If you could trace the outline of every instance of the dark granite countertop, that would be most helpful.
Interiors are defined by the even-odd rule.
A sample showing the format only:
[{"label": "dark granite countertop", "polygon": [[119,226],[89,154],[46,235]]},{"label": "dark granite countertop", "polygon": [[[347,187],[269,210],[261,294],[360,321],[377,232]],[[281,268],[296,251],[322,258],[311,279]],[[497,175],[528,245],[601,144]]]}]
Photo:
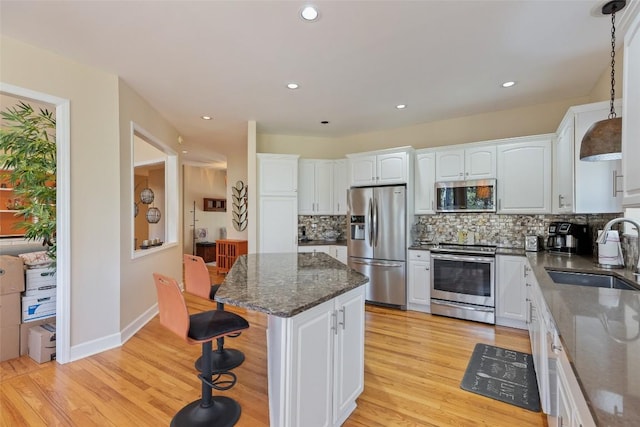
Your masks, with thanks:
[{"label": "dark granite countertop", "polygon": [[610,270],[598,268],[594,265],[592,257],[555,255],[544,252],[534,253],[528,251],[527,256],[559,333],[565,350],[584,393],[598,426],[640,426],[640,291],[609,289],[553,283],[545,268],[616,275],[635,282],[632,272],[628,270]]},{"label": "dark granite countertop", "polygon": [[348,241],[344,240],[331,241],[325,240],[309,240],[303,241],[299,240],[298,243],[299,246],[316,246],[329,245],[346,246]]},{"label": "dark granite countertop", "polygon": [[243,255],[237,259],[215,296],[216,301],[242,307],[280,317],[291,317],[366,283],[370,280],[365,276],[324,253],[279,253],[277,254],[255,254]]}]

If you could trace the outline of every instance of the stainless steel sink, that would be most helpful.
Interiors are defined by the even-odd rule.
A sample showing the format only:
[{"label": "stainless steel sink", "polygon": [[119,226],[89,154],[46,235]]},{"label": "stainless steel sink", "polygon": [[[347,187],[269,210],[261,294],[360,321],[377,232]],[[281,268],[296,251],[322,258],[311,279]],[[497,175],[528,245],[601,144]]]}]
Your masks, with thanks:
[{"label": "stainless steel sink", "polygon": [[608,275],[588,273],[561,271],[547,270],[547,272],[553,281],[558,284],[565,284],[585,286],[604,288],[630,290],[638,291],[640,287],[639,287],[617,277]]}]

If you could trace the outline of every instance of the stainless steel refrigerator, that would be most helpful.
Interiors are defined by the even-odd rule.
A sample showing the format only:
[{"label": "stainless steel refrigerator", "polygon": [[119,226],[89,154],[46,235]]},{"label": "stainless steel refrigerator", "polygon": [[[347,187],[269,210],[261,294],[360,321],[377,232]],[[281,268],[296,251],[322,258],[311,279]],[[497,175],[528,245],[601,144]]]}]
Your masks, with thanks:
[{"label": "stainless steel refrigerator", "polygon": [[353,188],[348,191],[348,242],[349,266],[367,276],[370,280],[366,287],[366,300],[372,303],[395,306],[404,309],[406,305],[406,186],[386,186],[384,187],[373,187]]}]

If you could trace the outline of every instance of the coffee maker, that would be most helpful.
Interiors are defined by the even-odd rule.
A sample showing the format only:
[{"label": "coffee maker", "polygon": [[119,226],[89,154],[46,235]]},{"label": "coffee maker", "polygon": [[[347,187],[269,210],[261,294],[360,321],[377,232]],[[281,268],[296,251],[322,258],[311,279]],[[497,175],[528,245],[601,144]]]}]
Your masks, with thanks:
[{"label": "coffee maker", "polygon": [[592,240],[588,225],[584,224],[579,224],[568,222],[553,222],[549,224],[548,232],[549,236],[547,240],[547,249],[551,252],[563,254],[574,254],[587,255],[592,253]]}]

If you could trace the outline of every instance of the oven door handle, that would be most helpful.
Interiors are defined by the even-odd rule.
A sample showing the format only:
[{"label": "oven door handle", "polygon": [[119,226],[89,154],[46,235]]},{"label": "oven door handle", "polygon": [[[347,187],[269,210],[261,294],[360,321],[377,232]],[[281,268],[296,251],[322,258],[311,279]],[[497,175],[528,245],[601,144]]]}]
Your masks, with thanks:
[{"label": "oven door handle", "polygon": [[485,263],[494,263],[494,257],[475,256],[461,255],[446,254],[434,253],[432,250],[431,254],[431,258],[434,259],[457,261],[482,262]]},{"label": "oven door handle", "polygon": [[492,307],[472,306],[460,303],[451,302],[440,300],[436,300],[432,299],[430,303],[435,304],[446,306],[473,311],[486,312],[493,312],[496,310]]}]

